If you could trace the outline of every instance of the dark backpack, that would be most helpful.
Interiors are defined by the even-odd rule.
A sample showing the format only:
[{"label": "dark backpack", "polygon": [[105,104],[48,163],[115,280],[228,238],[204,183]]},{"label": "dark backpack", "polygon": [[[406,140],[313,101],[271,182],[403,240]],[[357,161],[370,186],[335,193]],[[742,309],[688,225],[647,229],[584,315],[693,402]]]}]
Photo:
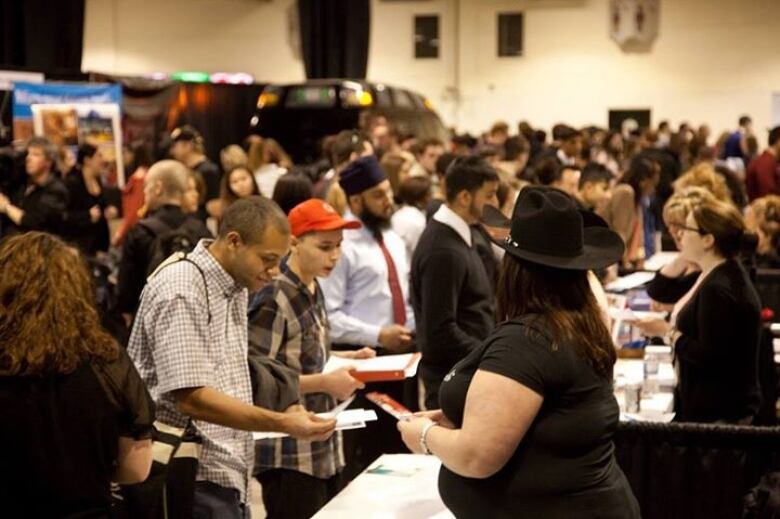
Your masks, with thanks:
[{"label": "dark backpack", "polygon": [[148,251],[146,276],[151,275],[167,258],[176,253],[190,253],[203,235],[201,222],[193,218],[188,218],[178,227],[171,227],[158,217],[150,216],[140,221],[139,224],[148,230],[154,237]]},{"label": "dark backpack", "polygon": [[126,346],[129,338],[129,331],[120,311],[118,305],[115,279],[112,275],[111,265],[106,261],[93,257],[85,256],[85,260],[91,272],[96,306],[103,326],[121,345]]}]

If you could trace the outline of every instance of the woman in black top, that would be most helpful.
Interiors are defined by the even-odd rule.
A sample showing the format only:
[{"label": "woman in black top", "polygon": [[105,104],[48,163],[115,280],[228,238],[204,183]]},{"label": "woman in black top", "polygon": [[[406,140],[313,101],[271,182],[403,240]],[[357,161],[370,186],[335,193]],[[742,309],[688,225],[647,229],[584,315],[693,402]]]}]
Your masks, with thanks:
[{"label": "woman in black top", "polygon": [[[700,267],[692,263],[683,256],[678,254],[676,258],[659,270],[647,286],[648,295],[656,302],[662,305],[659,309],[673,310],[673,306],[692,288],[701,271]],[[673,239],[678,251],[680,247],[680,230],[686,226],[686,220],[694,204],[706,200],[714,200],[714,196],[703,187],[691,186],[679,190],[665,203],[663,210],[663,220]]]},{"label": "woman in black top", "polygon": [[48,234],[32,232],[3,241],[0,247],[0,407],[3,417],[0,421],[0,500],[3,517],[89,518],[109,516],[111,503],[110,482],[134,483],[145,480],[151,465],[151,438],[154,415],[153,403],[135,368],[124,350],[102,329],[93,301],[89,274],[77,255],[60,240]]},{"label": "woman in black top", "polygon": [[109,244],[109,233],[107,217],[116,217],[117,212],[116,208],[107,206],[101,183],[100,175],[105,166],[105,162],[99,149],[90,144],[84,144],[79,147],[77,158],[77,166],[65,177],[64,182],[69,192],[69,200],[63,223],[63,237],[74,244],[86,255],[93,256],[99,251],[107,252]]},{"label": "woman in black top", "polygon": [[398,425],[406,444],[414,452],[431,452],[443,460],[438,487],[445,504],[457,517],[524,518],[639,518],[639,509],[623,474],[616,464],[612,440],[620,414],[611,388],[615,350],[587,278],[587,270],[606,267],[621,260],[624,244],[617,234],[603,227],[583,228],[582,217],[569,197],[555,189],[531,187],[521,191],[512,221],[511,233],[501,245],[506,249],[498,291],[500,325],[485,342],[451,370],[440,387],[441,410],[421,414]]},{"label": "woman in black top", "polygon": [[754,251],[757,241],[755,236],[747,233],[741,214],[732,205],[713,200],[704,200],[693,205],[684,227],[680,228],[678,237],[682,258],[701,267],[701,272],[693,286],[677,303],[670,322],[659,320],[637,322],[637,326],[648,334],[666,337],[674,349],[679,371],[675,402],[676,421],[751,423],[760,405],[757,359],[761,324],[759,299],[747,273],[737,258],[740,254]]}]

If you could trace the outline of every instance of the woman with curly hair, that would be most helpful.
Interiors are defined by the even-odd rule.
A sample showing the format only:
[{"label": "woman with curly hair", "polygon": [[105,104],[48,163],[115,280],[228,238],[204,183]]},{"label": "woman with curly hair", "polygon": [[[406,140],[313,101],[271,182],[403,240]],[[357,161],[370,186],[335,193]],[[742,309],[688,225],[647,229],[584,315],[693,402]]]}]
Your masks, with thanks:
[{"label": "woman with curly hair", "polygon": [[750,231],[756,234],[758,238],[758,243],[755,261],[758,268],[780,269],[780,196],[770,194],[755,200],[748,206],[745,216],[745,222]]},{"label": "woman with curly hair", "polygon": [[0,501],[9,517],[108,517],[111,505],[110,482],[131,483],[143,481],[150,471],[154,410],[150,396],[127,354],[101,326],[93,295],[89,273],[76,252],[54,236],[32,231],[0,242],[0,408],[4,417],[0,422],[0,442],[4,447],[0,456]]},{"label": "woman with curly hair", "polygon": [[[647,286],[647,293],[655,303],[654,308],[660,311],[672,311],[676,303],[693,287],[701,272],[701,267],[688,261],[683,255],[678,254],[674,259],[661,268]],[[681,247],[680,236],[686,225],[687,218],[695,205],[704,201],[711,201],[716,200],[715,196],[704,187],[696,186],[679,187],[669,199],[664,206],[662,215],[665,225],[674,239],[675,247],[679,251]]]},{"label": "woman with curly hair", "polygon": [[673,186],[676,193],[686,188],[693,187],[699,187],[704,188],[710,192],[718,201],[734,204],[732,194],[724,177],[718,173],[712,165],[708,163],[700,163],[687,171],[674,182]]}]

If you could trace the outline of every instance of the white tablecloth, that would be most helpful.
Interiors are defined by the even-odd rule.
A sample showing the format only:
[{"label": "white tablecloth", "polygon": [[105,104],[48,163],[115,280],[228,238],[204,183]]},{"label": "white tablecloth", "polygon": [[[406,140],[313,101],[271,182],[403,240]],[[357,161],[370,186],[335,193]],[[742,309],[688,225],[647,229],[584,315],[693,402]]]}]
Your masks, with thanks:
[{"label": "white tablecloth", "polygon": [[[364,519],[450,519],[455,518],[446,508],[440,498],[437,483],[441,462],[434,456],[407,454],[381,455],[366,471],[354,480],[313,517],[317,519],[339,519],[357,517]],[[389,472],[385,474],[370,473],[379,466]]]}]

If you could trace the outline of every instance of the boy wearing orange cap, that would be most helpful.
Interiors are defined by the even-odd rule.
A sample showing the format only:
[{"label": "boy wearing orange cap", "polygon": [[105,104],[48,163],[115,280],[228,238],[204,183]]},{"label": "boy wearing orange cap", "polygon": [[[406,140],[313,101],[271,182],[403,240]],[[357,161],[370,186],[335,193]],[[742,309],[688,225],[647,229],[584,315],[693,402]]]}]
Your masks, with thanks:
[{"label": "boy wearing orange cap", "polygon": [[[345,400],[357,389],[363,388],[364,384],[351,376],[347,367],[326,374],[322,373],[330,352],[328,319],[323,295],[316,277],[327,277],[339,260],[343,229],[361,228],[360,222],[344,220],[331,206],[319,199],[311,199],[294,207],[288,215],[292,237],[290,254],[279,276],[257,295],[250,310],[249,334],[250,346],[300,373],[300,389],[306,409],[313,412],[326,412],[333,408],[338,400]],[[338,473],[345,467],[341,433],[337,433],[325,442],[309,442],[286,438],[257,441],[255,468],[263,490],[263,496],[268,518],[309,518],[340,490]],[[366,348],[357,351],[332,353],[353,358],[363,358],[376,355],[373,349]]]}]

